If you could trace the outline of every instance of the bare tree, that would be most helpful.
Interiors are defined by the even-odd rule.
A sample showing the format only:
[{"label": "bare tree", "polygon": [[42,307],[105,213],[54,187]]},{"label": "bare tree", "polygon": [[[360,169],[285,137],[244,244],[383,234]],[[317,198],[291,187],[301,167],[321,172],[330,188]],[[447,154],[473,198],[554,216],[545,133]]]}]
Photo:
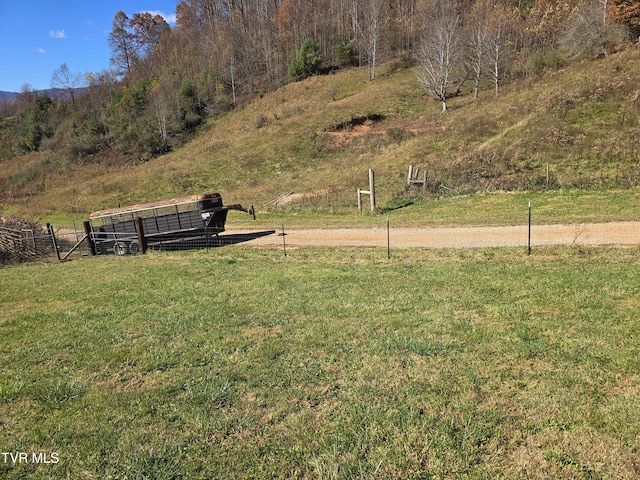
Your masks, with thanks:
[{"label": "bare tree", "polygon": [[426,37],[423,41],[417,56],[418,64],[415,71],[418,82],[425,90],[433,94],[436,100],[442,101],[442,111],[446,112],[452,70],[456,66],[460,56],[460,41],[458,15],[455,2],[443,2],[437,1],[432,6],[426,17],[425,22]]},{"label": "bare tree", "polygon": [[51,87],[62,89],[68,96],[72,103],[75,103],[76,95],[76,91],[85,84],[85,77],[83,74],[71,72],[67,64],[63,63],[58,69],[54,70],[51,80]]},{"label": "bare tree", "polygon": [[391,24],[390,29],[391,31],[389,36],[395,50],[401,52],[405,52],[412,49],[415,32],[415,13],[417,0],[395,0],[390,3],[389,21]]},{"label": "bare tree", "polygon": [[388,2],[385,0],[366,0],[362,10],[362,21],[358,23],[361,30],[362,48],[369,71],[369,81],[375,80],[375,72],[381,43],[387,26],[388,12]]},{"label": "bare tree", "polygon": [[497,5],[493,7],[489,20],[488,49],[488,58],[490,66],[489,72],[494,84],[495,95],[498,96],[500,82],[504,78],[508,64],[508,57],[511,39],[510,34],[513,24],[515,16],[514,12],[509,7]]},{"label": "bare tree", "polygon": [[25,83],[21,85],[19,96],[16,98],[18,105],[18,111],[23,111],[27,110],[33,101],[34,97],[37,95],[34,90],[32,85],[28,83]]},{"label": "bare tree", "polygon": [[161,136],[162,148],[166,150],[168,147],[168,138],[171,109],[170,101],[173,92],[167,92],[166,87],[156,80],[152,84],[150,90],[150,103],[153,108],[153,114],[156,122],[158,134]]},{"label": "bare tree", "polygon": [[626,40],[626,33],[623,26],[610,20],[608,15],[610,4],[607,0],[598,0],[598,2],[585,1],[576,8],[568,20],[563,34],[560,39],[560,44],[569,59],[599,55],[607,56],[610,45]]},{"label": "bare tree", "polygon": [[474,86],[474,98],[478,99],[481,80],[485,75],[488,53],[489,23],[490,12],[493,7],[493,0],[480,0],[475,4],[466,27],[466,39],[467,43],[466,56],[467,67],[473,76]]}]

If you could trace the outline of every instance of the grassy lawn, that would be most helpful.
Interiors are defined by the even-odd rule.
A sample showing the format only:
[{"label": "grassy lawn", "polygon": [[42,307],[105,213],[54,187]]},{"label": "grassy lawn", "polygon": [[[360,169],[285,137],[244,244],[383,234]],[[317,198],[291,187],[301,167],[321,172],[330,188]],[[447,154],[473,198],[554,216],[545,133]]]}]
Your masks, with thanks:
[{"label": "grassy lawn", "polygon": [[133,479],[224,478],[629,478],[640,476],[640,365],[639,338],[640,284],[639,249],[540,248],[527,258],[520,250],[494,249],[464,251],[412,250],[396,252],[389,262],[384,251],[372,249],[301,249],[283,257],[280,251],[229,247],[217,250],[84,259],[63,264],[37,264],[0,269],[0,451],[44,454],[60,459],[56,464],[12,463],[0,457],[0,478],[129,478]]},{"label": "grassy lawn", "polygon": [[527,224],[528,202],[532,203],[532,221],[536,224],[574,224],[640,220],[640,188],[619,190],[601,191],[587,191],[574,189],[507,193],[503,192],[483,192],[430,199],[414,197],[391,199],[378,204],[379,211],[373,215],[369,210],[368,197],[364,199],[363,213],[358,212],[355,191],[352,198],[354,205],[349,208],[332,204],[330,199],[323,198],[306,200],[299,206],[285,205],[277,207],[258,207],[257,223],[242,215],[229,215],[228,228],[243,227],[255,227],[274,228],[284,222],[286,226],[309,227],[339,227],[382,226],[388,214],[394,226],[458,226],[481,225],[523,225]]},{"label": "grassy lawn", "polygon": [[[332,197],[309,198],[296,205],[266,206],[256,204],[257,222],[241,212],[230,212],[226,226],[230,229],[246,228],[257,229],[279,228],[283,221],[287,227],[346,227],[380,226],[385,223],[387,214],[394,226],[459,226],[482,225],[523,225],[527,223],[528,203],[532,203],[532,217],[534,224],[574,224],[640,220],[640,188],[616,190],[598,190],[588,191],[576,189],[520,192],[479,192],[466,195],[455,195],[429,199],[423,197],[391,198],[381,200],[378,204],[378,212],[372,214],[369,210],[369,199],[365,196],[362,214],[357,211],[357,198],[355,192],[348,198],[346,194],[336,200]],[[50,223],[56,227],[74,228],[82,231],[82,221],[88,219],[89,212],[84,216],[74,216],[50,214],[38,220],[43,224]],[[14,213],[9,209],[8,215]]]}]

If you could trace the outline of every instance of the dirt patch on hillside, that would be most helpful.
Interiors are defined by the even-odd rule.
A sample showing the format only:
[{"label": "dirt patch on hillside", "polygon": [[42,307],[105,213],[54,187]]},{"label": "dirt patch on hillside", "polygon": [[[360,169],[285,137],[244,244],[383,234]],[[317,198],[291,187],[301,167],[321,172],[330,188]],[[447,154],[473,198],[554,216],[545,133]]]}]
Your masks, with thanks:
[{"label": "dirt patch on hillside", "polygon": [[372,116],[356,117],[350,120],[328,128],[317,133],[326,137],[330,141],[334,148],[339,148],[345,146],[353,139],[367,135],[372,136],[388,136],[397,141],[405,139],[412,136],[417,136],[428,133],[439,132],[445,131],[446,127],[421,117],[409,123],[401,123],[393,126],[385,125],[383,129],[380,124],[386,117],[379,115],[370,115]]}]

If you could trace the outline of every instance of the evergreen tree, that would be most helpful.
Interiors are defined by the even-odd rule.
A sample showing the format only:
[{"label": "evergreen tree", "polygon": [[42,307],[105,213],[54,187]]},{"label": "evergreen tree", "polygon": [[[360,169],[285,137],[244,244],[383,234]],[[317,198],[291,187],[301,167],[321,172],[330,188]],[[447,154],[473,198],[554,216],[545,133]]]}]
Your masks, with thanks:
[{"label": "evergreen tree", "polygon": [[306,39],[297,53],[295,60],[292,62],[289,68],[289,73],[295,82],[317,74],[320,66],[323,61],[323,56],[319,51],[319,47],[313,39]]},{"label": "evergreen tree", "polygon": [[53,132],[47,120],[49,109],[53,102],[45,91],[42,95],[36,95],[29,109],[26,114],[25,123],[25,131],[24,141],[27,148],[32,151],[39,150],[41,141],[43,136],[51,136]]},{"label": "evergreen tree", "polygon": [[333,54],[334,60],[338,65],[343,66],[352,64],[354,59],[354,55],[351,41],[347,37],[344,33],[339,33],[336,38],[333,45]]}]

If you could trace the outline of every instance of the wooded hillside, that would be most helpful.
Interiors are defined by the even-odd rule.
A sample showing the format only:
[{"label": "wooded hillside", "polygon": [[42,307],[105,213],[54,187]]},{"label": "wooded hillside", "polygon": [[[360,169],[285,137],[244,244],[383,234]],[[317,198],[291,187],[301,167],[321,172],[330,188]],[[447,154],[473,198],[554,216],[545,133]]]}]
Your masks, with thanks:
[{"label": "wooded hillside", "polygon": [[[503,84],[524,78],[534,79],[577,60],[604,56],[631,43],[640,33],[640,2],[624,0],[461,0],[451,3],[428,0],[188,0],[177,5],[177,23],[172,29],[161,17],[138,13],[129,18],[122,12],[116,12],[109,40],[112,51],[112,69],[81,76],[63,65],[51,75],[54,85],[68,92],[66,101],[24,90],[16,101],[3,104],[0,126],[0,162],[34,151],[53,153],[33,175],[45,173],[52,162],[140,162],[166,152],[187,141],[206,118],[217,117],[290,82],[352,66],[368,67],[368,80],[375,83],[380,64],[395,69],[413,67],[416,81],[427,97],[440,101],[445,111],[449,100],[463,91],[476,98],[500,95]],[[16,179],[0,178],[0,185],[6,191],[16,187]],[[89,89],[81,95],[75,94],[85,87]]]}]

